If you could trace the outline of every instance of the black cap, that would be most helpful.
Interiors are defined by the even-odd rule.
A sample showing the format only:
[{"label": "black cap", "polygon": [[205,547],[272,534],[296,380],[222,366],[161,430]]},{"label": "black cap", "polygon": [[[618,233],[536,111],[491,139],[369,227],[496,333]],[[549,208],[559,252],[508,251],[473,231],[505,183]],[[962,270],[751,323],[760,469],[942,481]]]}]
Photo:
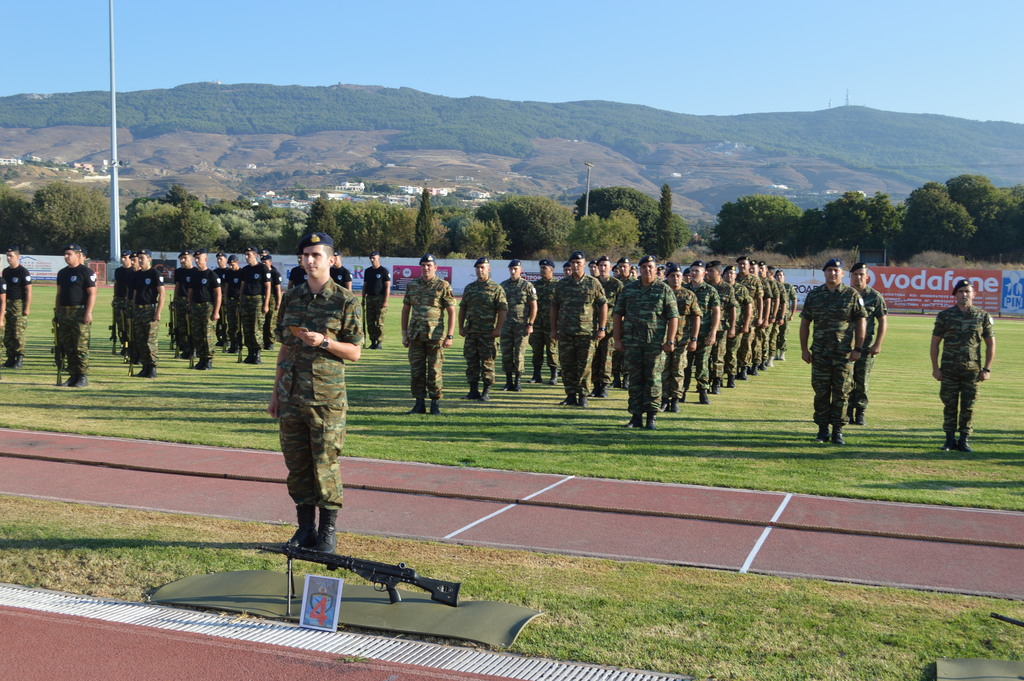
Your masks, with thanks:
[{"label": "black cap", "polygon": [[610,262],[610,258],[606,255],[602,255],[595,261],[599,264],[603,262]]},{"label": "black cap", "polygon": [[591,260],[588,262],[588,266],[591,267],[596,267],[597,265],[597,261],[595,260]]},{"label": "black cap", "polygon": [[738,257],[737,257],[735,262],[738,264],[744,262],[749,262],[750,260],[748,256],[743,255]]},{"label": "black cap", "polygon": [[194,255],[198,257],[199,255],[204,254],[208,254],[208,250],[204,248],[200,248],[195,250]]},{"label": "black cap", "polygon": [[[489,259],[486,257],[480,257],[475,261],[474,266],[475,267],[480,266],[485,264],[489,264]],[[423,262],[422,259],[421,262]]]},{"label": "black cap", "polygon": [[690,266],[691,268],[695,267],[699,267],[703,269],[706,269],[707,267],[705,262],[701,260],[696,260],[692,262]]},{"label": "black cap", "polygon": [[271,261],[273,257],[269,254],[264,254],[260,256],[260,260],[263,261]]},{"label": "black cap", "polygon": [[226,257],[226,255],[224,252],[220,251],[219,250],[216,254],[217,259],[218,258],[222,257]]},{"label": "black cap", "polygon": [[419,264],[428,263],[426,262],[433,263],[437,263],[433,255],[428,253],[421,256],[420,261],[419,259]]},{"label": "black cap", "polygon": [[836,267],[840,269],[844,269],[844,265],[841,259],[837,258],[832,258],[826,262],[822,269],[823,271],[831,267]]},{"label": "black cap", "polygon": [[[297,253],[301,255],[306,247],[322,245],[334,248],[334,242],[330,235],[320,232],[307,235],[300,240],[297,249]],[[252,247],[247,247],[245,252],[256,252],[256,249]]]},{"label": "black cap", "polygon": [[675,263],[669,262],[665,267],[665,272],[666,276],[680,271],[679,265]]},{"label": "black cap", "polygon": [[539,266],[542,267],[546,266],[549,267],[554,268],[555,265],[553,261],[549,259],[543,259],[539,261]]},{"label": "black cap", "polygon": [[259,253],[261,256],[264,255],[269,255],[269,250],[265,248],[261,249],[260,249]]},{"label": "black cap", "polygon": [[956,281],[951,292],[955,295],[961,287],[962,288],[967,287],[972,285],[971,281],[967,279],[960,279]]},{"label": "black cap", "polygon": [[[129,257],[132,255],[132,251],[129,249],[123,249],[121,252],[121,257]],[[10,252],[10,249],[8,249],[8,252]]]},{"label": "black cap", "polygon": [[83,252],[83,248],[77,244],[72,243],[65,246],[64,251],[70,250],[78,252]]},{"label": "black cap", "polygon": [[615,263],[618,265],[626,264],[630,264],[630,261],[628,257],[623,256]]},{"label": "black cap", "polygon": [[193,252],[188,249],[184,249],[179,253],[178,258],[180,258],[186,256],[193,256]]},{"label": "black cap", "polygon": [[735,266],[733,265],[728,265],[722,268],[722,272],[723,276],[726,273],[731,272],[735,272],[736,270]]},{"label": "black cap", "polygon": [[[248,253],[250,252],[258,254],[258,250],[256,247],[252,246],[247,246],[243,251],[243,253]],[[301,252],[301,248],[300,247],[299,252]]]},{"label": "black cap", "polygon": [[515,267],[521,267],[521,261],[518,259],[513,259],[508,263],[508,267],[510,268]]},{"label": "black cap", "polygon": [[864,262],[857,262],[848,270],[852,273],[863,269],[867,269],[868,265]]},{"label": "black cap", "polygon": [[232,254],[228,256],[227,261],[229,263],[238,262],[238,256],[234,254]]},{"label": "black cap", "polygon": [[9,253],[19,253],[20,255],[20,248],[17,246],[12,245],[12,246],[7,247],[6,252]]},{"label": "black cap", "polygon": [[381,255],[379,251],[376,250],[370,253],[370,257],[376,256],[380,256]]},{"label": "black cap", "polygon": [[137,255],[140,256],[145,255],[149,257],[152,257],[152,252],[148,249],[139,249],[139,251],[137,251]]},{"label": "black cap", "polygon": [[569,256],[569,261],[576,260],[586,260],[585,254],[581,251],[575,251]]},{"label": "black cap", "polygon": [[647,263],[656,263],[657,261],[656,256],[648,254],[648,255],[643,256],[640,260],[638,264],[643,265]]},{"label": "black cap", "polygon": [[767,265],[766,261],[762,260],[760,261],[757,262],[757,263],[759,267],[766,267]]},{"label": "black cap", "polygon": [[684,269],[683,268],[682,273],[684,276],[689,275],[690,271],[690,268],[688,267]]}]

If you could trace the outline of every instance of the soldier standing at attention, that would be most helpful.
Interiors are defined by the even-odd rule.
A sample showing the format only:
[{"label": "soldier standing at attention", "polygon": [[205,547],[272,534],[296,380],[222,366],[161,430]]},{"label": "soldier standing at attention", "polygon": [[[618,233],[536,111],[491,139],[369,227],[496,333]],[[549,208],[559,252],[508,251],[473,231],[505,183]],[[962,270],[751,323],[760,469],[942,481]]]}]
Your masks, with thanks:
[{"label": "soldier standing at attention", "polygon": [[738,369],[736,375],[736,380],[747,380],[748,370],[751,376],[759,375],[753,364],[753,346],[757,328],[761,325],[764,314],[764,290],[759,278],[751,272],[751,260],[746,256],[741,256],[736,259],[738,270],[735,283],[746,288],[752,303],[750,317],[744,327],[743,335],[737,346],[737,359]]},{"label": "soldier standing at attention", "polygon": [[[221,313],[215,325],[216,343],[216,347],[226,348],[229,343],[228,327],[226,309],[226,296],[222,295],[222,300]],[[217,267],[212,269],[220,280],[222,285],[222,293],[226,293],[227,277],[229,271],[226,254],[222,252],[217,252],[216,257]]]},{"label": "soldier standing at attention", "polygon": [[174,270],[174,296],[171,303],[174,311],[174,325],[173,334],[177,350],[176,357],[188,359],[194,354],[188,329],[188,293],[191,288],[191,275],[194,269],[193,251],[186,249],[179,253],[178,259],[180,266]]},{"label": "soldier standing at attention", "polygon": [[[282,301],[276,335],[281,347],[278,353],[274,387],[267,410],[271,417],[279,419],[281,450],[288,469],[287,488],[297,510],[298,530],[288,542],[289,546],[310,548],[329,554],[336,548],[337,511],[342,507],[342,484],[338,460],[343,448],[346,424],[347,398],[345,379],[345,362],[359,361],[362,344],[361,321],[358,301],[351,292],[332,281],[329,272],[329,258],[333,251],[333,240],[326,234],[314,233],[299,241],[300,262],[308,275],[307,282],[287,291]],[[315,526],[317,507],[319,511],[319,527]]]},{"label": "soldier standing at attention", "polygon": [[[596,343],[591,374],[593,389],[590,396],[600,398],[608,397],[607,388],[612,382],[612,355],[614,351],[611,335],[607,335]],[[606,255],[602,255],[597,261],[599,273],[597,277],[604,290],[609,310],[613,310],[616,299],[624,285],[618,278],[611,276],[611,261]]]},{"label": "soldier standing at attention", "polygon": [[[507,307],[504,288],[490,278],[490,266],[488,258],[479,258],[474,265],[476,280],[465,287],[459,306],[458,318],[459,334],[465,338],[463,353],[467,364],[466,375],[471,389],[465,399],[488,402],[490,398],[490,387],[494,383],[496,348],[496,339],[500,336],[507,313]],[[478,390],[481,379],[483,383],[483,391]]]},{"label": "soldier standing at attention", "polygon": [[550,303],[554,293],[556,281],[553,276],[554,262],[548,259],[544,259],[539,262],[540,277],[534,284],[537,296],[537,313],[535,319],[535,327],[529,338],[532,351],[533,376],[530,383],[543,383],[542,371],[545,360],[550,371],[549,385],[557,384],[557,378],[559,362],[558,358],[557,345],[552,339],[550,333]]},{"label": "soldier standing at attention", "polygon": [[736,268],[732,265],[728,265],[722,268],[722,277],[724,282],[730,284],[732,288],[736,306],[736,317],[732,327],[726,335],[726,344],[723,367],[723,371],[726,377],[725,388],[736,388],[735,380],[739,369],[737,353],[745,334],[749,334],[753,310],[753,300],[747,287],[736,284]]},{"label": "soldier standing at attention", "polygon": [[798,298],[796,290],[794,286],[785,281],[785,272],[781,269],[777,269],[775,274],[775,278],[783,287],[785,293],[784,304],[784,309],[782,313],[778,337],[775,360],[785,361],[785,355],[787,348],[787,334],[790,322],[794,317]]},{"label": "soldier standing at attention", "polygon": [[683,276],[678,264],[670,263],[666,268],[666,283],[672,291],[676,299],[679,318],[673,349],[666,354],[664,369],[662,373],[662,401],[660,411],[672,413],[679,413],[679,402],[682,397],[681,388],[688,357],[688,353],[696,351],[699,331],[701,323],[701,309],[695,294],[683,285]]},{"label": "soldier standing at attention", "polygon": [[120,258],[121,266],[115,269],[113,275],[114,290],[111,303],[113,316],[113,331],[112,338],[117,341],[121,348],[120,355],[127,355],[128,333],[127,325],[130,319],[128,293],[130,280],[134,277],[134,270],[132,266],[130,250],[123,250]]},{"label": "soldier standing at attention", "polygon": [[499,325],[503,370],[507,379],[503,390],[521,392],[521,376],[525,369],[525,352],[529,337],[534,330],[534,325],[537,312],[537,295],[533,284],[522,277],[522,268],[520,260],[515,259],[510,261],[508,266],[510,277],[501,283],[508,307],[503,325]]},{"label": "soldier standing at attention", "polygon": [[343,256],[339,253],[336,253],[333,259],[333,265],[330,269],[331,277],[339,284],[350,291],[353,291],[353,279],[350,271],[342,265]]},{"label": "soldier standing at attention", "polygon": [[[960,279],[952,289],[957,304],[937,314],[932,336],[930,351],[933,378],[941,382],[940,397],[944,406],[943,428],[946,436],[942,451],[955,450],[971,453],[969,438],[972,433],[973,411],[978,389],[978,383],[990,379],[996,347],[991,314],[972,305],[975,294],[972,283],[966,279]],[[985,358],[982,364],[980,348],[985,343]],[[959,430],[959,440],[955,439]],[[940,344],[942,350],[940,363]]]},{"label": "soldier standing at attention", "polygon": [[866,284],[870,272],[866,263],[858,262],[850,270],[851,287],[855,289],[861,297],[867,314],[865,336],[860,358],[853,365],[852,384],[847,411],[848,423],[855,425],[865,425],[865,411],[868,405],[868,384],[875,357],[880,353],[887,328],[887,308],[883,296]]},{"label": "soldier standing at attention", "polygon": [[[640,279],[626,285],[619,294],[613,314],[613,332],[615,346],[624,352],[624,365],[630,374],[628,408],[631,418],[626,427],[656,430],[656,417],[661,390],[661,381],[665,354],[674,352],[679,320],[678,304],[675,295],[667,284],[658,278],[656,258],[648,254],[640,260]],[[642,423],[645,413],[647,422]]]},{"label": "soldier standing at attention", "polygon": [[[710,387],[710,362],[721,319],[721,303],[716,288],[704,281],[706,267],[703,261],[693,261],[690,267],[690,282],[686,285],[696,296],[702,312],[701,325],[697,341],[697,349],[689,354],[689,366],[687,370],[692,374],[697,386],[700,404],[704,405],[711,404],[708,395]],[[689,381],[684,379],[683,394],[688,388]]]},{"label": "soldier standing at attention", "polygon": [[[614,349],[614,343],[611,353],[611,364],[612,382],[611,387],[616,388],[628,389],[628,372],[624,371],[622,364],[622,352]],[[637,279],[631,275],[632,266],[628,257],[623,256],[618,260],[613,268],[613,275],[623,286],[628,283]]]},{"label": "soldier standing at attention", "polygon": [[365,323],[368,337],[371,342],[370,349],[383,349],[382,343],[384,334],[384,326],[391,286],[391,278],[387,268],[380,265],[381,256],[377,250],[370,254],[371,267],[364,270],[363,275],[362,301],[365,312]]},{"label": "soldier standing at attention", "polygon": [[603,288],[597,280],[585,273],[586,259],[582,251],[575,251],[569,259],[570,275],[557,282],[551,305],[549,321],[552,339],[558,342],[564,388],[566,395],[565,405],[587,407],[587,390],[594,344],[606,335],[607,303]]},{"label": "soldier standing at attention", "polygon": [[63,385],[70,387],[84,387],[88,386],[89,352],[89,341],[96,294],[96,275],[84,262],[84,255],[80,245],[70,244],[64,248],[65,267],[58,272],[56,280],[57,286],[54,313],[54,318],[58,325],[58,343],[67,364],[69,378]]},{"label": "soldier standing at attention", "polygon": [[7,248],[6,255],[8,266],[2,271],[2,277],[7,287],[7,302],[4,316],[5,322],[4,343],[8,360],[3,364],[3,368],[19,369],[22,365],[25,349],[25,331],[31,307],[32,289],[32,277],[29,271],[20,264],[20,249],[14,246]]},{"label": "soldier standing at attention", "polygon": [[0,328],[4,328],[6,324],[7,296],[7,285],[6,280],[2,277],[0,277]]},{"label": "soldier standing at attention", "polygon": [[[439,402],[443,392],[443,370],[444,350],[450,348],[454,338],[455,316],[455,300],[450,284],[437,275],[437,264],[433,255],[425,254],[420,258],[421,277],[409,282],[403,301],[401,324],[403,346],[407,347],[411,376],[411,391],[416,402],[408,414],[426,414],[425,397],[430,396],[430,413],[434,415],[440,414]],[[442,327],[442,317],[447,314],[447,325]]]},{"label": "soldier standing at attention", "polygon": [[243,286],[242,276],[237,255],[233,254],[227,258],[228,269],[225,277],[222,281],[225,295],[223,316],[227,316],[227,334],[229,346],[227,353],[232,354],[239,353],[242,342],[241,337],[241,301]]},{"label": "soldier standing at attention", "polygon": [[[831,443],[846,444],[842,433],[846,404],[851,382],[852,366],[859,358],[864,342],[866,326],[866,311],[859,295],[854,289],[843,284],[843,262],[838,259],[830,259],[823,267],[825,282],[808,293],[801,315],[800,340],[803,360],[811,366],[811,382],[814,393],[814,421],[819,427],[816,442],[829,442],[829,424],[832,425]],[[812,322],[814,326],[812,345],[810,329]]]},{"label": "soldier standing at attention", "polygon": [[192,344],[199,362],[193,367],[197,370],[211,370],[214,356],[214,328],[219,318],[222,301],[222,283],[216,273],[207,267],[208,253],[205,249],[196,249],[195,254],[197,269],[191,274],[191,288],[188,296],[191,319]]},{"label": "soldier standing at attention", "polygon": [[721,321],[709,361],[711,380],[710,394],[719,395],[725,375],[725,358],[729,337],[734,334],[737,315],[737,304],[733,285],[723,279],[720,268],[722,263],[716,260],[709,263],[705,276],[708,283],[713,286],[719,295],[721,306]]},{"label": "soldier standing at attention", "polygon": [[271,297],[269,310],[264,319],[263,332],[263,350],[272,350],[274,341],[274,331],[277,314],[282,298],[281,274],[273,265],[271,253],[265,252],[260,255],[260,261],[268,270],[270,274],[271,290]]},{"label": "soldier standing at attention", "polygon": [[254,364],[262,364],[260,354],[262,347],[263,318],[269,313],[272,294],[271,285],[271,275],[269,269],[258,261],[258,251],[252,246],[245,248],[246,267],[241,268],[240,273],[242,288],[240,315],[242,340],[249,354],[243,359],[243,363]]},{"label": "soldier standing at attention", "polygon": [[133,348],[129,350],[134,354],[133,361],[142,363],[142,369],[135,377],[156,378],[159,328],[160,320],[166,294],[163,276],[152,267],[152,255],[149,250],[143,249],[138,252],[139,269],[134,276],[133,288],[134,292],[132,303],[134,308],[133,321]]}]

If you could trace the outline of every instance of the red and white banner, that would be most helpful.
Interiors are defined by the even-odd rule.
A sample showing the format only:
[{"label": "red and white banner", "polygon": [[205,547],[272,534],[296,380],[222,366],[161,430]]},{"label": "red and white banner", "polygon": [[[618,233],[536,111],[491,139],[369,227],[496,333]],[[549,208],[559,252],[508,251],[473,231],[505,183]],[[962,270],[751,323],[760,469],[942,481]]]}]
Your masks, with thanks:
[{"label": "red and white banner", "polygon": [[871,267],[867,284],[883,295],[890,309],[942,310],[956,304],[952,294],[953,285],[960,279],[967,279],[972,282],[975,293],[974,305],[994,313],[1000,311],[1002,299],[1002,270],[990,270],[888,267]]}]

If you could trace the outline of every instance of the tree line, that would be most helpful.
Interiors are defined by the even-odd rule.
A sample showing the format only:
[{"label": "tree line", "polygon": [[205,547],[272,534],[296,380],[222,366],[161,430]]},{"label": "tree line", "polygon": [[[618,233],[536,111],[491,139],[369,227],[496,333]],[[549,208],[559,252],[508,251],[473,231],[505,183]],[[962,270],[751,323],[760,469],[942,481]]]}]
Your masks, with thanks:
[{"label": "tree line", "polygon": [[[572,207],[542,196],[508,195],[473,208],[442,199],[435,204],[426,190],[415,207],[398,206],[372,201],[331,201],[322,196],[315,200],[308,214],[297,209],[273,208],[244,197],[205,203],[177,184],[162,197],[133,199],[123,211],[121,240],[124,248],[171,251],[200,246],[238,252],[251,245],[282,253],[292,253],[302,235],[310,231],[327,232],[347,253],[364,254],[376,250],[388,256],[409,257],[431,252],[441,257],[561,258],[571,250],[619,256],[653,253],[665,259],[691,242],[691,231],[683,219],[672,212],[670,188],[663,185],[660,201],[628,187],[602,187],[580,196]],[[942,183],[929,182],[912,192],[905,202],[894,205],[886,194],[847,193],[820,208],[802,210],[783,196],[749,195],[723,205],[706,244],[715,253],[774,251],[798,257],[830,249],[884,249],[904,260],[923,250],[940,250],[981,259],[1017,255],[1024,247],[1024,185],[1001,189],[980,175],[961,175]],[[109,201],[102,191],[69,182],[56,182],[40,189],[30,198],[0,184],[0,243],[19,246],[27,253],[58,253],[70,242],[81,244],[93,259],[109,259]]]}]

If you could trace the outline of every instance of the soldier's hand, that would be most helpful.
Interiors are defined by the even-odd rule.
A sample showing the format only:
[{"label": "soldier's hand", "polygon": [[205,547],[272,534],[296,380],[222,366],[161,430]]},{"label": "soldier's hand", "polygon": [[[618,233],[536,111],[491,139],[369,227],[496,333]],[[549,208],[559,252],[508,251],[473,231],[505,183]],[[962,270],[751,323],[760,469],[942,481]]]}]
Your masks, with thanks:
[{"label": "soldier's hand", "polygon": [[275,419],[279,418],[279,402],[275,387],[274,392],[272,393],[269,404],[267,410],[268,415]]},{"label": "soldier's hand", "polygon": [[442,341],[442,347],[446,349],[451,348],[454,339],[447,337]]},{"label": "soldier's hand", "polygon": [[500,338],[501,334],[501,329],[499,328],[494,328],[490,334],[492,338]]},{"label": "soldier's hand", "polygon": [[599,329],[594,332],[594,339],[599,341],[603,339],[605,337],[606,333],[605,331]]},{"label": "soldier's hand", "polygon": [[690,352],[696,352],[698,345],[697,341],[693,340],[692,340],[688,343],[687,347],[687,351]]},{"label": "soldier's hand", "polygon": [[942,381],[942,372],[940,368],[935,368],[932,372],[933,378],[938,381]]},{"label": "soldier's hand", "polygon": [[992,377],[990,371],[983,370],[978,373],[978,382],[986,381]]},{"label": "soldier's hand", "polygon": [[617,338],[613,338],[613,346],[614,350],[621,352],[624,350],[624,346],[622,340]]},{"label": "soldier's hand", "polygon": [[409,339],[406,334],[403,333],[402,338],[402,345],[405,347],[409,347],[410,342]]},{"label": "soldier's hand", "polygon": [[810,364],[813,358],[812,353],[808,350],[802,350],[802,358],[804,362]]},{"label": "soldier's hand", "polygon": [[872,346],[869,351],[872,356],[876,356],[876,355],[880,354],[881,349],[879,345],[875,344],[877,345]]}]

